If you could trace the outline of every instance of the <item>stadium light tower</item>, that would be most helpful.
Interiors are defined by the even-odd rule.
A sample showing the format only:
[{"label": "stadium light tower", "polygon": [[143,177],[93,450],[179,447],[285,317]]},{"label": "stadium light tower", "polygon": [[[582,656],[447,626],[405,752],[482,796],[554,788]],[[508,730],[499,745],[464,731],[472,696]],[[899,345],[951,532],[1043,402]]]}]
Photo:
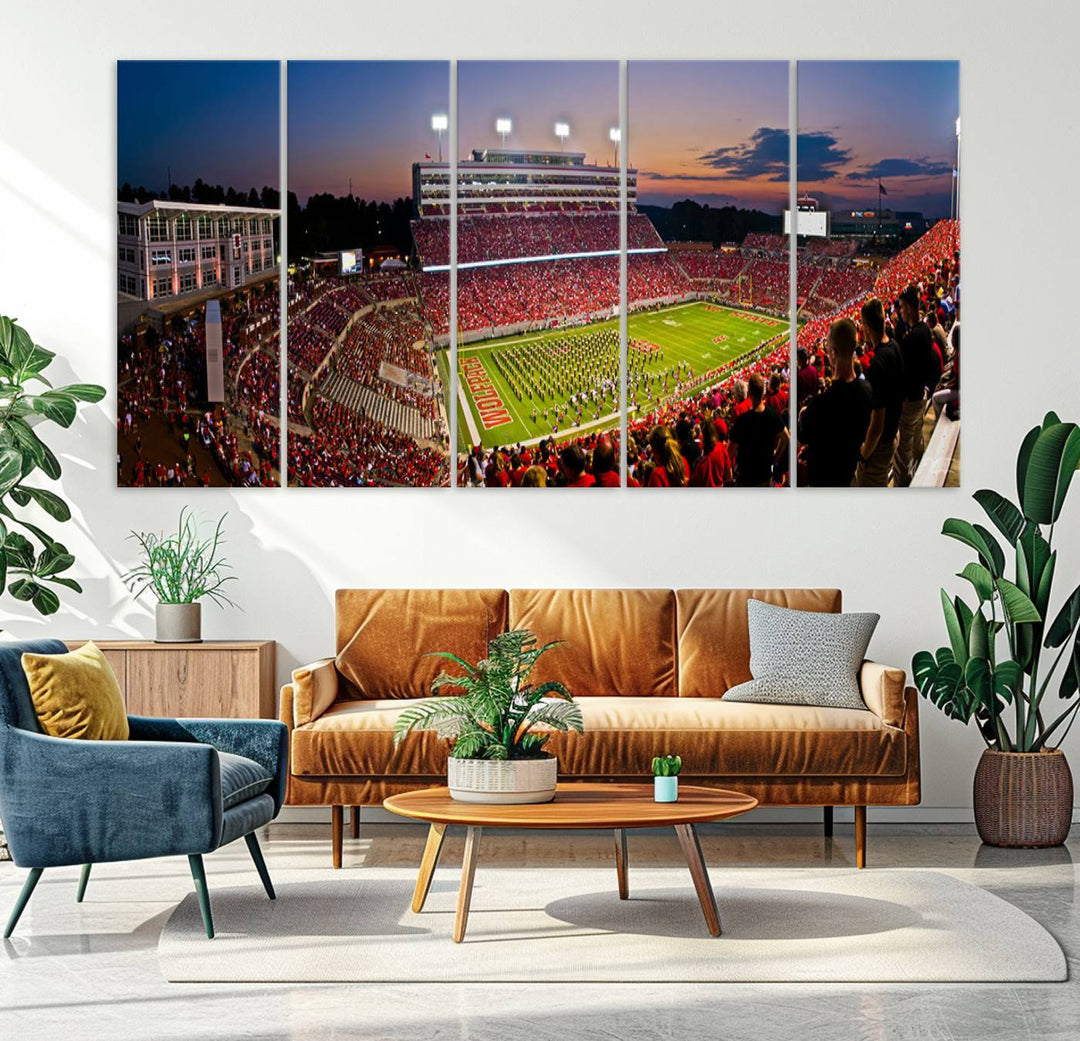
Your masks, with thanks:
[{"label": "stadium light tower", "polygon": [[437,113],[432,115],[431,122],[432,130],[436,132],[438,136],[438,161],[442,163],[442,135],[444,131],[448,129],[448,116],[444,113]]},{"label": "stadium light tower", "polygon": [[506,138],[512,131],[512,119],[505,117],[496,119],[496,131],[500,134],[502,142],[502,146],[505,150]]},{"label": "stadium light tower", "polygon": [[961,118],[958,115],[955,122],[955,130],[957,142],[956,151],[956,161],[953,173],[953,183],[955,203],[954,205],[956,218],[959,218],[960,165]]},{"label": "stadium light tower", "polygon": [[614,146],[614,158],[613,165],[617,167],[619,166],[618,152],[621,139],[621,127],[611,127],[609,131],[609,138]]},{"label": "stadium light tower", "polygon": [[556,122],[554,128],[555,135],[560,139],[560,151],[564,150],[565,140],[569,135],[570,129],[569,124],[565,122]]}]

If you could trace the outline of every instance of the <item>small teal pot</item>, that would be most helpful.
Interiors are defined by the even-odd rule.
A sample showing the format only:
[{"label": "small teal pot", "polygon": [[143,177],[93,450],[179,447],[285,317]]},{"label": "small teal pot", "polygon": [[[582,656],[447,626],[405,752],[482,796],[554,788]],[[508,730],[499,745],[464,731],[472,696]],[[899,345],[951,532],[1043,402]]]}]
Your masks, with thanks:
[{"label": "small teal pot", "polygon": [[675,802],[678,798],[678,776],[654,776],[654,801],[660,803]]}]

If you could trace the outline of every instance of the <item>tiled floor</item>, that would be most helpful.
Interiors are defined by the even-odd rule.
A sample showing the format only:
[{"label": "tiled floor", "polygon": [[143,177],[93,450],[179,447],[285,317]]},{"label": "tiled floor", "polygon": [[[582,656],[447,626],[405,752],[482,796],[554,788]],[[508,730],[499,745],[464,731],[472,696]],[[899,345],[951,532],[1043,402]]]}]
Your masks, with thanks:
[{"label": "tiled floor", "polygon": [[[1080,1036],[1080,988],[1076,983],[1035,985],[544,985],[174,985],[161,980],[155,950],[160,927],[191,885],[185,858],[97,867],[83,905],[74,903],[78,869],[47,871],[14,937],[0,947],[0,1038],[129,1041],[152,1039],[334,1039],[338,1038],[569,1041],[593,1038],[752,1041],[843,1041],[855,1039],[918,1041],[1076,1041]],[[1071,975],[1080,973],[1080,915],[1074,855],[1080,854],[1080,839],[1062,850],[1009,852],[984,848],[968,827],[870,826],[870,866],[938,869],[983,886],[1027,911],[1058,937],[1069,956]],[[852,865],[852,829],[839,825],[832,845],[811,827],[743,824],[703,830],[702,842],[709,866]],[[610,837],[604,834],[486,833],[480,865],[610,862]],[[262,840],[271,872],[281,883],[330,874],[328,827],[279,824]],[[417,865],[425,832],[409,825],[365,825],[361,839],[346,840],[345,871],[362,870],[364,865]],[[242,842],[207,858],[210,887],[257,883]],[[669,832],[633,835],[633,865],[681,863],[679,848]],[[0,864],[0,918],[5,919],[24,875],[10,864]],[[442,857],[448,871],[460,862],[462,840],[451,836]]]}]

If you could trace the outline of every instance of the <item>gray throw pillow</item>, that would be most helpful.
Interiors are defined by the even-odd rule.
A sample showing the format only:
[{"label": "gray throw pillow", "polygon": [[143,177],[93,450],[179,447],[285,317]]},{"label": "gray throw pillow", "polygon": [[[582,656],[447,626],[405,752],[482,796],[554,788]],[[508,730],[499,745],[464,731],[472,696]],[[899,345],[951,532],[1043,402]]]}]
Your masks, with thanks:
[{"label": "gray throw pillow", "polygon": [[834,708],[865,709],[858,683],[858,673],[880,616],[873,613],[840,614],[793,610],[750,599],[748,605],[751,681],[731,687],[723,696],[725,700],[781,704],[795,704]]}]

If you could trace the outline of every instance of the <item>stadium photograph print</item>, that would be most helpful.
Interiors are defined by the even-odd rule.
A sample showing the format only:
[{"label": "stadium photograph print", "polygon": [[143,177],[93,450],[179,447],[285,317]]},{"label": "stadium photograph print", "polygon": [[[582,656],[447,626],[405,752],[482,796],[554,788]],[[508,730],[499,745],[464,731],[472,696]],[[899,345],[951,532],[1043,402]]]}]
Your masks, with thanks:
[{"label": "stadium photograph print", "polygon": [[[288,484],[313,487],[436,487],[449,485],[448,394],[449,287],[447,258],[450,197],[448,142],[450,65],[445,61],[288,62],[288,307],[286,331],[288,366]],[[431,260],[429,239],[441,243],[440,263]]]},{"label": "stadium photograph print", "polygon": [[780,232],[789,194],[789,67],[787,62],[630,61],[628,68],[628,159],[631,169],[628,191],[628,484],[647,487],[780,487],[788,484],[790,332],[789,303],[789,239]]},{"label": "stadium photograph print", "polygon": [[798,484],[804,486],[883,488],[958,486],[960,479],[960,162],[959,63],[952,61],[798,62],[797,71],[798,141],[798,331],[796,386],[798,417]]},{"label": "stadium photograph print", "polygon": [[[618,487],[620,411],[619,288],[620,257],[619,74],[618,62],[476,61],[458,63],[457,348],[459,485],[463,487]],[[418,243],[425,271],[445,265],[450,245],[444,222],[425,204],[420,213]]]},{"label": "stadium photograph print", "polygon": [[279,484],[280,349],[279,338],[279,63],[243,61],[119,61],[117,67],[117,484],[123,487],[275,486]]}]

